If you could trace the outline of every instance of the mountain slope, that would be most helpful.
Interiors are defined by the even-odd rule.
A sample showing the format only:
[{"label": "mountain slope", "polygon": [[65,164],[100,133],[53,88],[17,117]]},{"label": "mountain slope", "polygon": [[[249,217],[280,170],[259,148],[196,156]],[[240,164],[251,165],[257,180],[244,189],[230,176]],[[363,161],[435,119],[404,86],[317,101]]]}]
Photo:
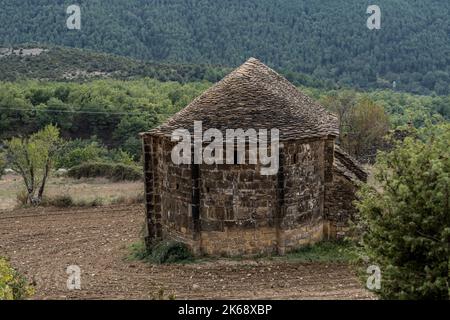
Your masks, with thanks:
[{"label": "mountain slope", "polygon": [[0,0],[0,46],[34,41],[86,48],[144,59],[176,63],[206,63],[224,65],[232,67],[240,64],[252,55],[278,70],[300,72],[360,88],[389,87],[395,80],[398,89],[421,93],[431,93],[446,94],[450,92],[450,29],[448,21],[450,0],[376,0],[382,11],[381,30],[369,30],[366,25],[368,2],[357,0],[340,1],[336,0],[313,1],[301,0],[126,0],[79,0],[82,12],[82,27],[80,31],[67,30],[65,10],[72,1],[39,0],[38,4],[32,1]]},{"label": "mountain slope", "polygon": [[227,73],[228,69],[220,67],[202,65],[180,64],[169,64],[144,62],[133,59],[115,55],[95,52],[87,50],[63,47],[49,46],[24,45],[7,48],[0,48],[0,81],[13,81],[25,79],[80,81],[98,78],[107,78],[126,79],[143,76],[157,79],[163,81],[173,81],[184,82],[206,80],[212,82],[218,81]]}]

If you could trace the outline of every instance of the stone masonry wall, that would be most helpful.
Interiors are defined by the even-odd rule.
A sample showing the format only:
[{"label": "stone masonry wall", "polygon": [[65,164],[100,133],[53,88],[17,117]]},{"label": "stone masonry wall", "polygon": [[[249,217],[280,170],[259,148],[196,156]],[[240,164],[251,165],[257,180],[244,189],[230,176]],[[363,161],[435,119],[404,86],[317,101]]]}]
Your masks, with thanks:
[{"label": "stone masonry wall", "polygon": [[[196,254],[227,255],[226,256],[268,253],[283,253],[302,245],[319,241],[328,235],[329,230],[336,233],[344,220],[340,215],[347,213],[348,193],[353,194],[349,182],[332,172],[333,154],[333,145],[327,140],[317,140],[297,142],[285,142],[280,154],[280,170],[278,175],[265,176],[261,175],[259,165],[238,164],[234,165],[174,165],[171,159],[172,142],[167,139],[144,136],[145,171],[149,238],[155,240],[163,238],[181,241],[189,245]],[[350,188],[344,190],[341,185]],[[326,182],[330,177],[332,182]]]},{"label": "stone masonry wall", "polygon": [[240,164],[236,165],[201,165],[200,170],[201,189],[200,196],[201,247],[204,252],[210,254],[234,255],[247,254],[270,253],[276,252],[276,239],[275,220],[277,205],[276,176],[264,176],[260,174],[258,165]]},{"label": "stone masonry wall", "polygon": [[322,233],[323,194],[324,186],[324,141],[319,140],[300,143],[301,142],[292,142],[284,143],[283,156],[284,154],[283,171],[283,191],[284,195],[282,221],[280,225],[281,233],[279,246],[281,253],[288,251],[303,244],[317,241],[321,239]]},{"label": "stone masonry wall", "polygon": [[155,241],[168,238],[187,243],[194,251],[198,251],[197,244],[195,240],[194,223],[192,217],[192,190],[191,165],[174,165],[171,159],[171,152],[173,145],[168,139],[144,136],[144,158],[145,186],[147,218],[147,245]]},{"label": "stone masonry wall", "polygon": [[354,216],[356,209],[352,203],[356,198],[355,194],[356,190],[355,184],[346,177],[335,170],[332,183],[327,183],[325,199],[325,210],[324,215],[328,222],[327,229],[327,237],[332,239],[344,237],[348,231],[348,226],[349,220]]}]

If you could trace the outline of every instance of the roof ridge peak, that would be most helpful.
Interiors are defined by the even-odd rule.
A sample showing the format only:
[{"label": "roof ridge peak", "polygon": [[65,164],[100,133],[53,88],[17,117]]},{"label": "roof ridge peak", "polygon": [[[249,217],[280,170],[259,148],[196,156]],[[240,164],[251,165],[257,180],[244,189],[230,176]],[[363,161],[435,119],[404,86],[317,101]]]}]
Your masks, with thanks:
[{"label": "roof ridge peak", "polygon": [[244,63],[192,101],[189,105],[151,132],[169,135],[176,128],[192,129],[193,121],[203,121],[205,130],[209,128],[215,128],[222,131],[228,128],[278,128],[282,133],[280,138],[284,140],[318,137],[338,136],[337,117],[329,112],[312,99],[302,92],[280,74],[252,56]]}]

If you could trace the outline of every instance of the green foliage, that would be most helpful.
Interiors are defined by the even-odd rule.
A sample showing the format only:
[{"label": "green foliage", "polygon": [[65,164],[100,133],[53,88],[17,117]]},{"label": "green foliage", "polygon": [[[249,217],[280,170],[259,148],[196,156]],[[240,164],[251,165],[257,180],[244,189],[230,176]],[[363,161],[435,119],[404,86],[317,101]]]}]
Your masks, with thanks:
[{"label": "green foliage", "polygon": [[383,107],[378,105],[368,98],[365,97],[358,101],[354,107],[350,109],[341,132],[341,140],[342,146],[352,154],[359,159],[365,159],[375,158],[377,149],[383,144],[383,138],[388,132],[390,126],[389,119]]},{"label": "green foliage", "polygon": [[130,247],[131,251],[129,258],[131,260],[144,260],[152,263],[159,264],[163,264],[178,263],[190,261],[194,258],[189,248],[184,243],[172,241],[163,240],[154,244],[152,248],[148,249],[143,242],[135,243]]},{"label": "green foliage", "polygon": [[362,188],[357,206],[360,212],[360,222],[359,227],[363,235],[363,244],[366,252],[372,263],[380,266],[382,273],[382,287],[379,293],[383,298],[406,299],[450,299],[450,209],[449,205],[450,193],[450,154],[449,150],[450,132],[450,124],[445,123],[420,129],[415,135],[397,143],[397,147],[393,151],[379,154],[375,168],[375,188],[367,185]]},{"label": "green foliage", "polygon": [[17,137],[13,138],[9,141],[5,141],[6,155],[8,161],[14,171],[21,175],[23,179],[25,187],[28,193],[29,203],[33,203],[38,204],[42,199],[46,182],[51,172],[52,166],[57,153],[62,145],[62,141],[59,135],[59,129],[51,124],[39,131],[33,134],[29,138]]},{"label": "green foliage", "polygon": [[[104,146],[111,149],[121,149],[130,153],[134,160],[139,160],[141,152],[139,132],[148,131],[171,115],[184,107],[198,95],[209,87],[210,83],[197,83],[181,84],[173,82],[164,83],[150,79],[143,79],[131,81],[109,80],[98,80],[87,83],[73,83],[39,82],[31,81],[0,84],[0,139],[8,139],[20,132],[24,135],[28,135],[41,129],[50,124],[57,124],[61,132],[61,136],[67,139],[80,139],[87,140],[94,136],[98,145],[89,145],[78,140],[68,144],[66,150],[73,149],[78,145],[80,149],[65,157],[63,166],[69,167],[92,156],[89,160],[96,161],[96,153],[100,153],[99,157],[104,158],[103,150],[98,150]],[[46,99],[36,98],[36,92],[45,92]]]},{"label": "green foliage", "polygon": [[315,244],[302,247],[294,251],[287,254],[285,258],[291,260],[298,262],[349,262],[355,260],[357,256],[354,246],[350,242],[340,241],[324,241]]},{"label": "green foliage", "polygon": [[76,179],[87,178],[91,178],[102,177],[110,179],[112,181],[136,181],[142,179],[142,168],[135,165],[126,165],[121,163],[93,162],[88,162],[77,166],[72,167],[68,172],[68,176]]},{"label": "green foliage", "polygon": [[84,140],[80,139],[71,140],[65,143],[57,158],[56,165],[57,168],[71,168],[87,162],[107,162],[120,163],[126,165],[136,165],[133,156],[129,153],[120,149],[114,149],[108,150],[108,148],[100,143],[94,136],[93,138]]},{"label": "green foliage", "polygon": [[377,149],[384,144],[383,138],[388,132],[390,125],[390,120],[382,105],[375,102],[367,95],[358,94],[354,91],[349,90],[345,90],[340,92],[334,91],[320,98],[322,104],[333,112],[338,115],[340,126],[340,142],[343,148],[358,159],[365,162],[373,161],[376,155]]},{"label": "green foliage", "polygon": [[154,263],[161,264],[167,263],[165,264],[181,262],[192,259],[192,255],[188,247],[184,243],[173,241],[162,241],[157,244],[152,248],[150,260],[151,259]]},{"label": "green foliage", "polygon": [[20,300],[28,298],[34,294],[34,289],[28,285],[26,279],[16,271],[12,269],[8,261],[0,257],[0,300]]},{"label": "green foliage", "polygon": [[[110,77],[116,79],[125,79],[141,77],[147,77],[163,81],[174,81],[182,83],[194,81],[203,81],[216,82],[229,72],[230,68],[203,65],[183,64],[168,64],[147,62],[114,55],[73,48],[43,45],[28,44],[19,46],[25,49],[37,48],[44,50],[40,55],[27,56],[14,54],[2,57],[0,52],[0,81],[15,81],[27,79],[42,79],[56,81],[85,81]],[[58,99],[65,103],[70,93],[66,87],[61,87],[57,95]]]},{"label": "green foliage", "polygon": [[59,154],[57,160],[56,166],[59,168],[71,168],[86,162],[93,161],[99,161],[108,157],[108,150],[104,147],[100,145],[97,141],[93,140],[85,140],[77,139],[67,142]]},{"label": "green foliage", "polygon": [[130,261],[139,260],[139,261],[143,260],[147,260],[151,254],[151,251],[148,250],[143,240],[130,245],[129,250],[130,250],[129,255],[125,258]]},{"label": "green foliage", "polygon": [[[360,88],[392,88],[392,82],[396,81],[398,90],[427,94],[449,94],[450,71],[448,31],[448,13],[450,9],[450,2],[445,0],[414,1],[394,0],[381,0],[377,2],[382,11],[382,30],[369,30],[366,26],[368,2],[358,0],[337,1],[271,0],[248,1],[236,0],[223,1],[207,0],[192,1],[180,0],[150,2],[141,0],[117,1],[90,1],[80,3],[82,12],[89,12],[82,16],[82,29],[76,32],[68,32],[64,27],[65,20],[64,9],[72,2],[66,1],[40,0],[38,5],[28,1],[13,3],[8,0],[0,0],[2,28],[1,38],[3,46],[33,41],[37,42],[71,46],[124,55],[150,61],[237,66],[250,56],[255,56],[272,67],[297,73],[304,73],[319,79]],[[93,71],[111,73],[116,70],[115,66],[123,65],[124,74],[145,71],[145,65],[112,58],[107,63],[98,54],[86,59],[81,52],[74,61],[86,61],[88,67],[80,70],[88,73]],[[208,78],[213,81],[220,77],[218,70],[192,66],[187,71],[171,72],[170,67],[162,68],[150,64],[148,74],[163,81],[172,80],[177,76],[200,80]],[[66,71],[70,77],[80,71],[78,62],[69,68],[73,60],[68,60]],[[52,75],[53,61],[43,54],[39,55],[48,71]],[[22,55],[15,56],[23,65],[34,57]],[[64,59],[59,59],[55,67],[59,67]],[[13,77],[15,69],[7,73]]]}]

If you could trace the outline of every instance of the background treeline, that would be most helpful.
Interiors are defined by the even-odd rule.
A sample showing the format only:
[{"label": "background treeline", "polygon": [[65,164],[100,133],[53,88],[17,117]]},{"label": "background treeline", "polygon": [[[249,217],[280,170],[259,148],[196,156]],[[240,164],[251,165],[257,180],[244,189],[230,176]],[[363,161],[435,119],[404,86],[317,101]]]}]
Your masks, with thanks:
[{"label": "background treeline", "polygon": [[0,141],[18,135],[26,136],[43,128],[48,124],[55,124],[60,128],[61,136],[66,139],[90,139],[110,148],[119,148],[129,153],[138,161],[141,147],[138,133],[148,130],[182,108],[208,87],[210,83],[199,82],[184,84],[173,82],[161,82],[151,79],[143,79],[134,81],[108,80],[97,80],[85,83],[67,83],[30,81],[10,83],[6,82],[0,83]]},{"label": "background treeline", "polygon": [[[15,82],[0,82],[0,141],[19,135],[26,136],[43,128],[49,124],[57,124],[63,138],[70,141],[57,166],[68,168],[87,161],[102,161],[106,159],[127,164],[140,159],[141,143],[138,134],[154,127],[184,107],[213,83],[204,81],[184,83],[172,82],[163,82],[153,79],[145,78],[125,81],[116,79],[93,80],[80,83],[72,82],[41,82],[32,80]],[[430,120],[435,122],[450,119],[450,96],[423,96],[387,91],[360,92],[353,90],[330,90],[302,87],[303,91],[340,116],[341,122],[341,141],[350,152],[362,160],[372,160],[387,130],[408,124],[420,127]]]},{"label": "background treeline", "polygon": [[82,27],[80,31],[67,30],[65,9],[72,1],[60,0],[20,1],[0,0],[0,45],[7,46],[19,43],[34,42],[49,43],[91,49],[159,62],[209,64],[235,67],[251,56],[255,56],[271,66],[286,73],[304,73],[319,79],[359,88],[389,88],[395,80],[398,90],[424,94],[436,93],[442,95],[450,94],[450,25],[448,21],[450,5],[449,0],[378,0],[376,4],[382,9],[382,30],[373,31],[366,28],[368,2],[357,0],[340,1],[336,0],[317,1],[295,0],[225,0],[221,1],[207,0],[78,0],[82,10]]}]

